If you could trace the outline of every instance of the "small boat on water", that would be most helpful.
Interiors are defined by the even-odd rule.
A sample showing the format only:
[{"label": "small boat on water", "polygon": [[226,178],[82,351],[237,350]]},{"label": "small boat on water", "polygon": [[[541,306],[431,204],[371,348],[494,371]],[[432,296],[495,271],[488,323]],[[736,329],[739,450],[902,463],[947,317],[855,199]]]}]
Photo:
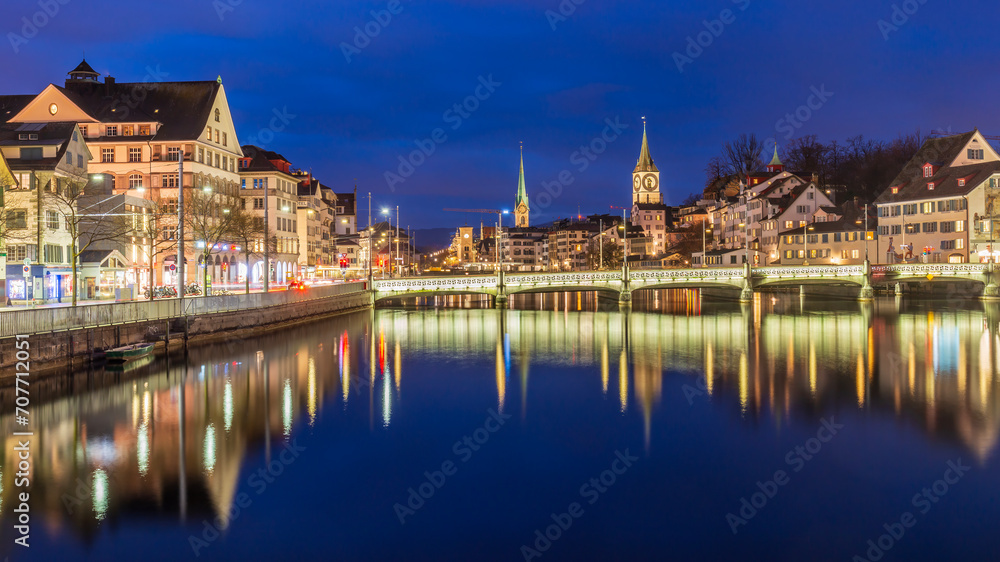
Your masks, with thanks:
[{"label": "small boat on water", "polygon": [[151,354],[154,348],[155,344],[151,343],[140,343],[111,349],[106,351],[105,355],[108,362],[126,362],[145,357]]},{"label": "small boat on water", "polygon": [[111,373],[128,373],[134,371],[136,371],[153,364],[155,361],[155,357],[151,354],[131,361],[122,361],[110,362],[105,365],[104,370]]}]

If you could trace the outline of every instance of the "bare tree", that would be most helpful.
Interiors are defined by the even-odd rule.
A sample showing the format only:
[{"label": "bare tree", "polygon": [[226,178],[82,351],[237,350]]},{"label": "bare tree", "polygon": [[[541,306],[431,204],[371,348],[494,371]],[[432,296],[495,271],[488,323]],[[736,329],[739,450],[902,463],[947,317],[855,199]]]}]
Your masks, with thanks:
[{"label": "bare tree", "polygon": [[601,241],[597,239],[592,240],[588,246],[586,252],[586,256],[588,268],[597,270],[601,265],[605,269],[616,269],[622,267],[623,253],[623,249],[619,242],[609,237],[604,237],[603,244],[603,251]]},{"label": "bare tree", "polygon": [[61,181],[58,177],[51,180],[51,189],[45,196],[48,202],[45,210],[54,210],[61,218],[71,238],[70,257],[72,276],[72,306],[77,306],[78,295],[79,257],[99,242],[123,243],[133,232],[133,217],[122,208],[123,203],[113,203],[114,195],[87,195],[85,182],[77,180]]},{"label": "bare tree", "polygon": [[135,237],[144,239],[149,261],[150,270],[148,287],[150,300],[154,299],[154,288],[156,284],[156,269],[155,264],[159,262],[158,256],[177,249],[176,234],[176,220],[169,220],[176,217],[176,201],[167,201],[157,198],[152,200],[152,206],[148,208],[146,214],[139,220],[134,233]]},{"label": "bare tree", "polygon": [[759,170],[762,166],[761,154],[765,148],[763,142],[752,133],[748,135],[743,133],[736,140],[726,143],[723,147],[722,159],[728,176],[734,174],[745,179],[749,174]]},{"label": "bare tree", "polygon": [[203,273],[203,286],[207,292],[209,277],[209,260],[218,248],[221,242],[230,235],[230,228],[234,214],[234,208],[239,204],[239,200],[233,201],[230,196],[218,193],[207,188],[203,190],[193,190],[190,195],[186,195],[184,212],[186,227],[195,241],[202,244],[201,250],[202,260],[205,266]]},{"label": "bare tree", "polygon": [[[240,204],[231,209],[230,214],[229,236],[232,242],[239,244],[243,249],[246,270],[245,281],[245,293],[250,294],[250,280],[252,269],[250,265],[252,256],[265,256],[265,249],[264,245],[265,233],[269,234],[267,237],[270,253],[276,253],[276,246],[277,238],[274,232],[267,233],[263,218],[247,211],[245,205],[247,200],[243,199]],[[268,275],[269,264],[265,264],[264,275]]]}]

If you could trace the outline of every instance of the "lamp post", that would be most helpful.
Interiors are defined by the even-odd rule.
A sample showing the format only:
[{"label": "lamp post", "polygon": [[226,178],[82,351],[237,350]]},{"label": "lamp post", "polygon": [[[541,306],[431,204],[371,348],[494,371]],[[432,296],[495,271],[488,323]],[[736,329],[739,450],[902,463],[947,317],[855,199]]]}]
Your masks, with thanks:
[{"label": "lamp post", "polygon": [[707,220],[702,222],[703,230],[703,247],[702,268],[707,267],[707,244],[706,233],[713,231],[706,226]]},{"label": "lamp post", "polygon": [[804,242],[805,246],[804,253],[804,260],[802,265],[807,266],[809,265],[808,260],[809,256],[808,249],[808,243],[809,231],[814,230],[814,226],[806,226],[804,230]]}]

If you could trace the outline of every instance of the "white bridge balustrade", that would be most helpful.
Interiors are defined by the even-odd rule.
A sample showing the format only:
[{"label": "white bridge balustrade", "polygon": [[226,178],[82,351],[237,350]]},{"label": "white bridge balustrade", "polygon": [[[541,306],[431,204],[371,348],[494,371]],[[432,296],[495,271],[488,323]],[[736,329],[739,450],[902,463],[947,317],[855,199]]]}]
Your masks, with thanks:
[{"label": "white bridge balustrade", "polygon": [[818,285],[859,287],[859,300],[870,300],[874,294],[874,287],[907,284],[957,281],[979,283],[984,286],[982,298],[989,300],[1000,298],[1000,285],[995,264],[899,264],[874,266],[867,262],[860,265],[787,266],[689,269],[595,271],[527,274],[505,273],[483,276],[429,277],[383,280],[373,280],[373,302],[389,298],[454,294],[484,294],[493,296],[497,306],[504,306],[510,294],[573,291],[603,291],[617,293],[621,304],[626,305],[631,301],[631,293],[636,290],[653,289],[731,287],[741,289],[741,300],[750,300],[755,289],[767,287]]}]

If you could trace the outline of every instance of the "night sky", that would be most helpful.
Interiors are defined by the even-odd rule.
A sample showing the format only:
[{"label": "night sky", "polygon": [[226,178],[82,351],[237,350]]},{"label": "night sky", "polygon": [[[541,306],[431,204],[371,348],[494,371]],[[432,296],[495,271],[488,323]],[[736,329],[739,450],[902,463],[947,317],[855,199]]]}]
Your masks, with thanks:
[{"label": "night sky", "polygon": [[[651,152],[660,170],[668,205],[703,187],[705,163],[729,140],[743,132],[778,140],[815,133],[824,141],[862,134],[886,140],[913,131],[982,129],[986,134],[1000,134],[995,108],[1000,82],[992,60],[1000,45],[1000,6],[995,2],[950,3],[932,0],[847,0],[825,3],[754,0],[717,0],[697,2],[562,0],[563,18],[558,0],[319,1],[181,0],[165,2],[50,0],[60,10],[29,39],[20,19],[40,12],[38,0],[4,0],[0,6],[4,37],[0,91],[6,94],[36,94],[50,82],[60,85],[84,55],[96,70],[122,81],[142,81],[152,68],[167,74],[166,80],[224,80],[241,141],[263,144],[340,191],[373,192],[374,206],[401,205],[401,224],[420,228],[480,220],[440,211],[445,207],[512,208],[517,186],[519,141],[524,143],[527,184],[536,223],[631,203],[631,173],[639,152],[643,114],[648,117]],[[400,160],[440,129],[434,152],[391,190],[385,172],[400,173]],[[577,151],[599,137],[616,118],[629,127],[585,168]],[[572,182],[543,210],[542,182],[555,182],[564,169]],[[481,77],[500,85],[481,89],[466,118],[448,109],[476,94]],[[285,130],[265,134],[275,110],[288,116]],[[377,24],[371,10],[397,10],[379,15],[388,25]],[[685,53],[701,32],[702,48]],[[356,37],[366,24],[375,37]],[[797,111],[808,119],[783,120]]]}]

